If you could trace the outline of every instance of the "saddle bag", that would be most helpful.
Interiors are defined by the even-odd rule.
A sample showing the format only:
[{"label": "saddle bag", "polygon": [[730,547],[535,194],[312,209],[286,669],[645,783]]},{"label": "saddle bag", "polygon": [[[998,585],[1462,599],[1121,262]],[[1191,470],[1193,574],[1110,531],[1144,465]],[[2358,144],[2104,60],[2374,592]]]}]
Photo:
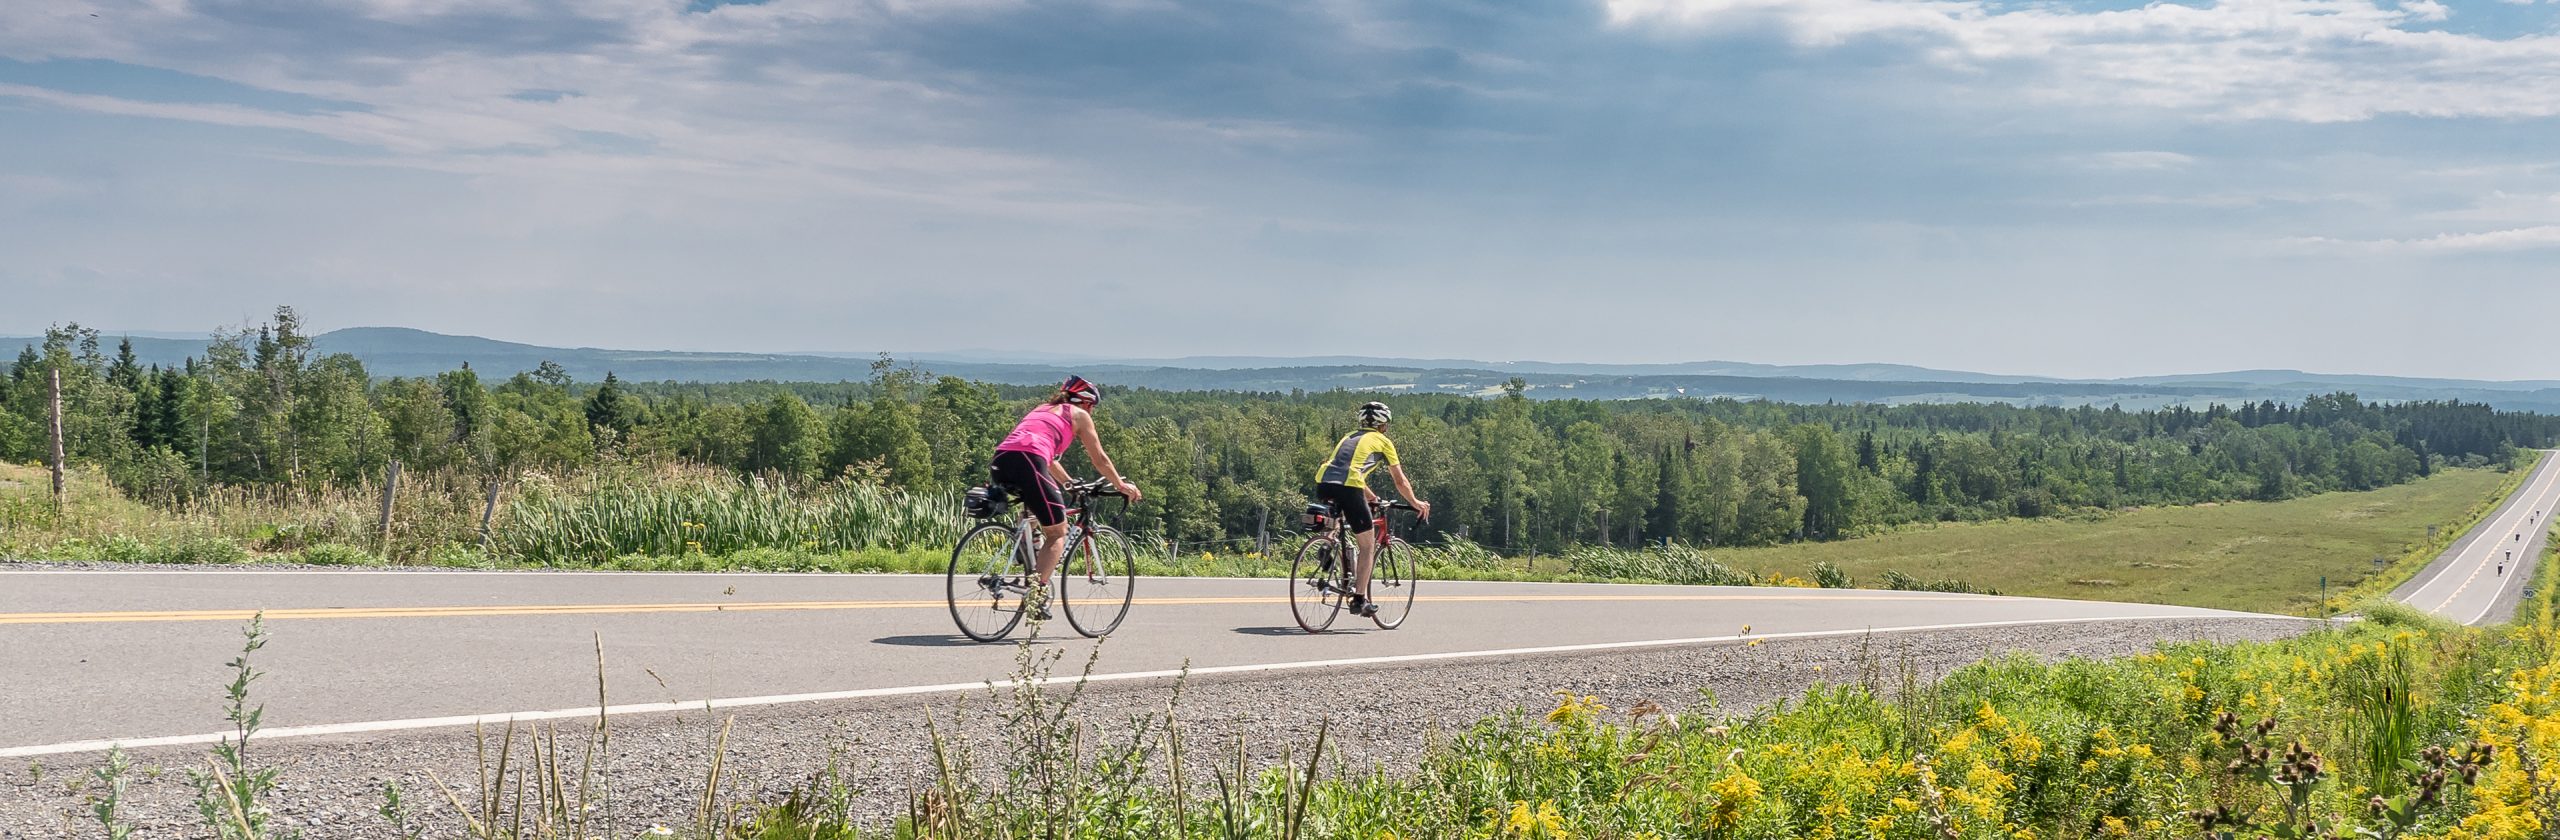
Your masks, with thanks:
[{"label": "saddle bag", "polygon": [[1308,532],[1322,532],[1329,529],[1332,525],[1330,516],[1331,510],[1328,505],[1317,503],[1309,503],[1302,514],[1302,525]]},{"label": "saddle bag", "polygon": [[963,502],[964,513],[974,518],[987,519],[998,518],[1005,514],[1009,507],[1008,495],[1000,488],[989,484],[970,488],[964,495]]}]

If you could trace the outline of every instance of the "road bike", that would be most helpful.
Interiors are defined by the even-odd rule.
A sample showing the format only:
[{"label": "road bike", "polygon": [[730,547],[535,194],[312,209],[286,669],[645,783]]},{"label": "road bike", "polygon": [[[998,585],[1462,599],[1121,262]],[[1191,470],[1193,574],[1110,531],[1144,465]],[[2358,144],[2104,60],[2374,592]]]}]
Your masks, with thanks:
[{"label": "road bike", "polygon": [[[1329,503],[1310,503],[1305,515],[1305,524],[1314,534],[1300,549],[1293,563],[1289,589],[1291,609],[1300,627],[1310,633],[1326,632],[1357,590],[1355,572],[1344,549],[1357,543],[1355,536],[1349,533],[1338,507]],[[1382,531],[1379,555],[1373,566],[1371,600],[1379,609],[1372,619],[1380,629],[1395,629],[1408,618],[1417,587],[1418,559],[1414,550],[1393,532],[1389,510],[1416,511],[1415,506],[1398,499],[1383,499],[1372,502],[1374,526]]]},{"label": "road bike", "polygon": [[[1036,521],[1025,512],[1007,520],[1008,495],[998,486],[971,489],[966,507],[982,521],[957,541],[946,577],[947,603],[961,633],[978,642],[995,642],[1008,636],[1029,613],[1044,612],[1047,605],[1031,603],[1038,541],[1042,538]],[[1124,497],[1106,480],[1073,484],[1064,489],[1071,505],[1065,548],[1053,582],[1044,590],[1078,633],[1091,639],[1107,635],[1121,624],[1132,602],[1136,569],[1134,548],[1123,531],[1094,521],[1098,501]]]}]

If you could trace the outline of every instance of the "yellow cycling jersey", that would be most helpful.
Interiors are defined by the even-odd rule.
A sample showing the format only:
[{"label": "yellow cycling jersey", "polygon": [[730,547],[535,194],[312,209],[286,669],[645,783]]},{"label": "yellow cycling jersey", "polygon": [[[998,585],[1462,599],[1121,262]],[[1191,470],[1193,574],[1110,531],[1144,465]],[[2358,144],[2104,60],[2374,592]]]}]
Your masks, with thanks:
[{"label": "yellow cycling jersey", "polygon": [[1369,473],[1381,465],[1399,465],[1400,461],[1394,444],[1383,433],[1362,428],[1339,441],[1331,459],[1319,469],[1318,484],[1340,484],[1355,488],[1364,488]]}]

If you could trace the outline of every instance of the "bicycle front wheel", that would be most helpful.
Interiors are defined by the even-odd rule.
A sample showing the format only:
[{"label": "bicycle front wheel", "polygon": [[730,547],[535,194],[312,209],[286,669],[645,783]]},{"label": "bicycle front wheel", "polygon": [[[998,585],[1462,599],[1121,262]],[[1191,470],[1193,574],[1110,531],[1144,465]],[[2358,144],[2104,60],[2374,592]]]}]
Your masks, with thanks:
[{"label": "bicycle front wheel", "polygon": [[1338,543],[1331,536],[1316,536],[1303,545],[1293,563],[1289,583],[1290,604],[1297,623],[1308,633],[1322,633],[1331,625],[1344,604],[1344,593],[1339,583],[1341,556]]},{"label": "bicycle front wheel", "polygon": [[978,642],[993,642],[1005,638],[1023,618],[1028,573],[1021,559],[1013,527],[989,522],[970,531],[956,545],[946,576],[947,601],[952,617],[963,634]]},{"label": "bicycle front wheel", "polygon": [[1372,601],[1379,609],[1373,620],[1381,629],[1394,629],[1401,625],[1409,614],[1416,595],[1418,573],[1416,553],[1401,539],[1391,537],[1383,547],[1372,571]]},{"label": "bicycle front wheel", "polygon": [[1063,559],[1060,565],[1058,585],[1053,589],[1071,626],[1087,638],[1099,638],[1112,632],[1125,618],[1133,599],[1136,571],[1134,549],[1124,534],[1114,528],[1099,527],[1087,533],[1072,555]]}]

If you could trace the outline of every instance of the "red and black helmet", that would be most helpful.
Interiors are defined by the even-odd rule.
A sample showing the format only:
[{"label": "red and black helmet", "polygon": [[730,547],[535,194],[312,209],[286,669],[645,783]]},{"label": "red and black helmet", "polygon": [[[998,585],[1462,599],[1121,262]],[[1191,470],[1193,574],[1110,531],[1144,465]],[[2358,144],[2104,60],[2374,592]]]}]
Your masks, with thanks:
[{"label": "red and black helmet", "polygon": [[1098,387],[1081,377],[1071,375],[1060,385],[1060,391],[1066,396],[1069,403],[1084,406],[1092,406],[1100,401],[1101,393]]}]

